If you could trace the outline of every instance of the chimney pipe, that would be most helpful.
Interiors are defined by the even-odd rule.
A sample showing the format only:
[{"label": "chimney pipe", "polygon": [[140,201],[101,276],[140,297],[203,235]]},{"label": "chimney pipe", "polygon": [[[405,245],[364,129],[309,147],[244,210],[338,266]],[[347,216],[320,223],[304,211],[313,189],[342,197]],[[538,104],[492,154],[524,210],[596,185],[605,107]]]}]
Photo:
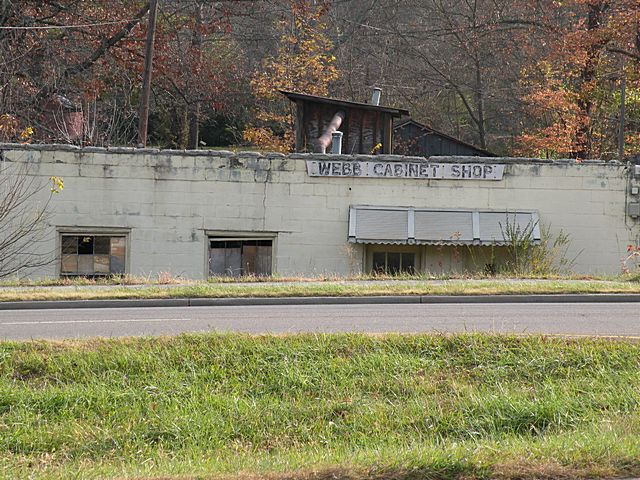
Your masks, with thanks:
[{"label": "chimney pipe", "polygon": [[338,111],[333,117],[329,124],[326,128],[323,133],[315,142],[314,149],[314,153],[326,153],[326,150],[331,147],[332,143],[332,133],[337,131],[340,127],[347,114],[343,111]]},{"label": "chimney pipe", "polygon": [[339,155],[343,152],[341,152],[342,148],[342,144],[343,132],[337,131],[333,132],[332,131],[332,136],[331,153]]},{"label": "chimney pipe", "polygon": [[374,87],[373,90],[371,100],[371,104],[377,106],[379,105],[382,90],[378,87]]}]

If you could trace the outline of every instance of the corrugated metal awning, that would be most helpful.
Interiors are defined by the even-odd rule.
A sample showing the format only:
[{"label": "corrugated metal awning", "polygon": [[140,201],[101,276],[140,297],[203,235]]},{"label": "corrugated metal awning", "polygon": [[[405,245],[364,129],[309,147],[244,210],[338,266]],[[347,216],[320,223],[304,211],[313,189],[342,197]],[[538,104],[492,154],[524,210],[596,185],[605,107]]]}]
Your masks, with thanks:
[{"label": "corrugated metal awning", "polygon": [[505,211],[468,209],[429,209],[405,207],[351,206],[349,218],[349,241],[353,243],[380,244],[469,245],[506,245],[516,237],[529,237],[534,244],[540,244],[540,233],[538,211]]}]

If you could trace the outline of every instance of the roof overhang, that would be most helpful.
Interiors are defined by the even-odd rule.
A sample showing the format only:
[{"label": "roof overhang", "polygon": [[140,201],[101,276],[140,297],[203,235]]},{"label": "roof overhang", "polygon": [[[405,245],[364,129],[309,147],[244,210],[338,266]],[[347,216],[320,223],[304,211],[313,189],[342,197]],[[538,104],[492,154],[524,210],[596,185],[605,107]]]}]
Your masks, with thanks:
[{"label": "roof overhang", "polygon": [[369,104],[325,97],[305,94],[283,90],[278,90],[290,100],[295,102],[302,101],[331,105],[343,108],[349,108],[372,111],[386,113],[390,114],[394,117],[400,117],[404,115],[409,115],[408,110]]}]

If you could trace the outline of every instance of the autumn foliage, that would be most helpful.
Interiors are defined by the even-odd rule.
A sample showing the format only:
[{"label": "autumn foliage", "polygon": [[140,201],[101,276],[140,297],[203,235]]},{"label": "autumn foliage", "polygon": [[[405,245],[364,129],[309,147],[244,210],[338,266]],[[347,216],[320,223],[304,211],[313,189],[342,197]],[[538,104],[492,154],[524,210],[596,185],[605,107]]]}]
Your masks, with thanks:
[{"label": "autumn foliage", "polygon": [[[0,15],[0,56],[3,62],[0,66],[0,115],[10,115],[18,124],[15,128],[21,132],[29,126],[33,128],[35,141],[89,144],[132,144],[136,139],[137,111],[143,64],[148,3],[141,1],[115,0],[97,0],[89,2],[8,2]],[[190,0],[181,2],[164,2],[157,28],[154,59],[154,113],[162,112],[170,104],[174,118],[181,117],[192,104],[203,103],[214,108],[220,107],[220,92],[234,70],[228,66],[228,46],[213,41],[228,32],[225,10],[212,7],[202,0]],[[71,120],[81,123],[71,136]]]},{"label": "autumn foliage", "polygon": [[[640,112],[640,31],[640,3],[636,0],[571,0],[562,3],[552,2],[557,9],[562,5],[563,17],[550,32],[548,54],[522,73],[526,90],[524,99],[537,124],[519,137],[519,154],[530,156],[588,158],[612,158],[616,156],[621,102],[621,81],[625,81],[627,116],[636,121]],[[625,151],[627,155],[640,152],[640,135],[637,128],[627,127],[625,131]]]},{"label": "autumn foliage", "polygon": [[[154,52],[149,140],[152,146],[196,149],[199,132],[212,145],[248,143],[266,150],[290,151],[293,146],[293,106],[279,93],[280,89],[361,101],[368,97],[372,85],[382,86],[386,104],[410,109],[414,119],[499,154],[552,157],[617,159],[623,80],[626,90],[625,155],[640,154],[640,0],[473,0],[275,0],[251,2],[195,0],[161,0]],[[0,141],[75,143],[82,145],[136,145],[138,112],[149,4],[143,0],[45,1],[27,0],[0,3]]]},{"label": "autumn foliage", "polygon": [[252,91],[256,101],[255,124],[245,130],[244,136],[247,141],[266,150],[285,152],[291,151],[294,145],[293,116],[289,102],[280,94],[280,90],[294,91],[314,95],[326,96],[331,82],[337,79],[338,73],[334,63],[336,59],[329,53],[333,45],[325,33],[326,25],[322,19],[328,8],[328,4],[324,2],[314,2],[307,0],[291,0],[290,5],[290,17],[283,18],[277,25],[281,33],[276,55],[266,58],[260,70],[255,73],[251,82]]}]

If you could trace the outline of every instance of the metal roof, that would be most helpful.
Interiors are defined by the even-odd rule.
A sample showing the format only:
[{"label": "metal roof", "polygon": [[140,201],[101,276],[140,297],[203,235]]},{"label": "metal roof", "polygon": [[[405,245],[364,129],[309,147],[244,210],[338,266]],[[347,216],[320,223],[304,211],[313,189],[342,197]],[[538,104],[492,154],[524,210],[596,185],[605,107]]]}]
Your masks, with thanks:
[{"label": "metal roof", "polygon": [[410,118],[408,119],[402,120],[395,124],[394,123],[393,129],[396,130],[400,129],[410,124],[412,124],[425,131],[442,137],[464,146],[476,150],[481,153],[488,157],[497,157],[498,155],[469,143],[437,130],[427,125],[420,123]]},{"label": "metal roof", "polygon": [[299,100],[327,104],[347,108],[351,108],[388,113],[395,117],[399,117],[405,115],[410,115],[408,110],[382,106],[378,106],[366,103],[356,102],[319,96],[305,94],[283,90],[278,90],[288,98],[293,101]]}]

